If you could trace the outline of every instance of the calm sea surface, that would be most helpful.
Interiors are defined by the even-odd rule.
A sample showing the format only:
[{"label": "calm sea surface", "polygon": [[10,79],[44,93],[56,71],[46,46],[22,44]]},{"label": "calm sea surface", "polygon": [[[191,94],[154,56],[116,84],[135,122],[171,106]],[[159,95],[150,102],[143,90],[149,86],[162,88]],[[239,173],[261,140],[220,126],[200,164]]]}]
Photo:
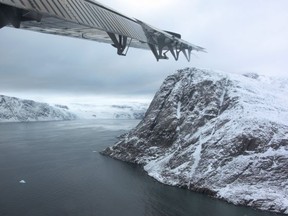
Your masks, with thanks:
[{"label": "calm sea surface", "polygon": [[[208,197],[204,195],[177,188],[162,185],[146,175],[140,167],[122,162],[103,156],[98,152],[114,144],[118,136],[134,126],[139,122],[130,120],[126,121],[120,120],[90,120],[88,121],[42,122],[28,123],[0,123],[0,216],[187,216],[267,216],[272,214],[255,211],[249,208],[235,206]],[[18,183],[23,179],[25,184]]]}]

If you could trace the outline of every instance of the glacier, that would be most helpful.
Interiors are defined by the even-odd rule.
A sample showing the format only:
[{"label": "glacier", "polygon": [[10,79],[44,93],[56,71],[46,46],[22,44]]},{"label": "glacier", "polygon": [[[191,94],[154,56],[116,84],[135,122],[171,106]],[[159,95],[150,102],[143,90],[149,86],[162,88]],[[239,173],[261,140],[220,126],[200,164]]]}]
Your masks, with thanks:
[{"label": "glacier", "polygon": [[149,103],[138,102],[134,101],[115,101],[102,101],[86,103],[67,103],[70,111],[77,115],[81,119],[117,119],[121,120],[126,119],[137,119],[139,120],[143,118],[148,107]]},{"label": "glacier", "polygon": [[287,79],[267,77],[251,73],[240,75],[205,69],[185,68],[167,77],[156,94],[147,111],[143,120],[133,129],[122,137],[115,145],[104,150],[102,154],[124,161],[140,164],[149,175],[162,183],[204,193],[237,205],[250,206],[257,209],[288,214],[288,83]]}]

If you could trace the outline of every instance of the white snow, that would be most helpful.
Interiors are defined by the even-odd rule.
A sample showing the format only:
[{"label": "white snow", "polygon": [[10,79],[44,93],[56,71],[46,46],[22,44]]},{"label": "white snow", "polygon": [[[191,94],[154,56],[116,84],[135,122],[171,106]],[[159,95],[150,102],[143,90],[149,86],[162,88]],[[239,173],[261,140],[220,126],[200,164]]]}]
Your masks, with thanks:
[{"label": "white snow", "polygon": [[27,182],[24,180],[20,180],[19,183],[21,184],[25,184]]},{"label": "white snow", "polygon": [[198,165],[200,161],[201,157],[202,143],[203,145],[202,139],[202,135],[200,135],[199,142],[199,143],[195,149],[193,155],[192,153],[192,157],[194,161],[193,160],[193,165],[191,167],[191,172],[190,170],[191,174],[190,175],[192,179],[192,175],[193,176]]},{"label": "white snow", "polygon": [[154,161],[153,160],[148,163],[144,166],[144,170],[148,173],[148,175],[156,179],[161,182],[164,182],[165,180],[165,176],[164,178],[160,170],[163,170],[163,165],[164,167],[174,155],[175,152],[171,153],[169,153],[161,157]]},{"label": "white snow", "polygon": [[[219,198],[223,198],[235,204],[243,204],[244,202],[248,202],[248,206],[251,206],[253,201],[255,201],[259,200],[261,203],[261,209],[269,209],[271,205],[276,207],[277,211],[279,211],[286,208],[286,210],[282,213],[288,214],[288,199],[287,190],[279,190],[279,188],[271,187],[271,186],[267,184],[264,190],[263,185],[259,186],[255,185],[247,185],[243,186],[242,184],[233,184],[231,185],[227,185],[227,186],[223,188],[219,188],[217,195]],[[269,202],[261,202],[261,200],[270,200],[270,204]]]},{"label": "white snow", "polygon": [[176,116],[177,114],[177,119],[180,119],[181,117],[181,102],[179,101],[177,105],[177,111]]}]

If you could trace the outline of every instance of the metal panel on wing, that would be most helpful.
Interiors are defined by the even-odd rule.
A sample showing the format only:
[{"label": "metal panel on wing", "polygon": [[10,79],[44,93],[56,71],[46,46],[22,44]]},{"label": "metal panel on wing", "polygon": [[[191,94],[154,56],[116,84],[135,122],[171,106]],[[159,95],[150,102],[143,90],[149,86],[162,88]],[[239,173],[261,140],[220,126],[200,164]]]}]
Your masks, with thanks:
[{"label": "metal panel on wing", "polygon": [[126,55],[129,46],[139,48],[150,49],[157,60],[162,59],[168,59],[166,53],[170,52],[177,61],[180,53],[183,53],[189,62],[192,50],[199,51],[205,51],[202,47],[193,45],[181,39],[181,35],[173,32],[159,30],[141,21],[126,16],[118,12],[95,1],[89,0],[0,0],[0,28],[7,26],[12,26],[19,28],[46,33],[85,39],[112,44],[116,48],[119,55]]}]

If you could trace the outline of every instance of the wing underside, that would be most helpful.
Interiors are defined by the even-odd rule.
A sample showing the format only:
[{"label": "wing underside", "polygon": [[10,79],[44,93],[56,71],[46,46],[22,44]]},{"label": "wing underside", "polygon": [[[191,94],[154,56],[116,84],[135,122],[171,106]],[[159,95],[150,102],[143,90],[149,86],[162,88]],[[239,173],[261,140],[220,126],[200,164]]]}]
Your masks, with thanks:
[{"label": "wing underside", "polygon": [[189,62],[192,51],[205,51],[202,47],[196,46],[181,39],[181,35],[176,33],[159,30],[143,22],[126,16],[95,1],[87,0],[0,0],[0,28],[6,26],[13,26],[17,28],[25,29],[45,33],[84,39],[111,44],[116,48],[119,55],[126,55],[127,49],[130,47],[145,49],[150,49],[158,61],[160,59],[168,59],[166,53],[170,52],[177,61],[182,52]]}]

